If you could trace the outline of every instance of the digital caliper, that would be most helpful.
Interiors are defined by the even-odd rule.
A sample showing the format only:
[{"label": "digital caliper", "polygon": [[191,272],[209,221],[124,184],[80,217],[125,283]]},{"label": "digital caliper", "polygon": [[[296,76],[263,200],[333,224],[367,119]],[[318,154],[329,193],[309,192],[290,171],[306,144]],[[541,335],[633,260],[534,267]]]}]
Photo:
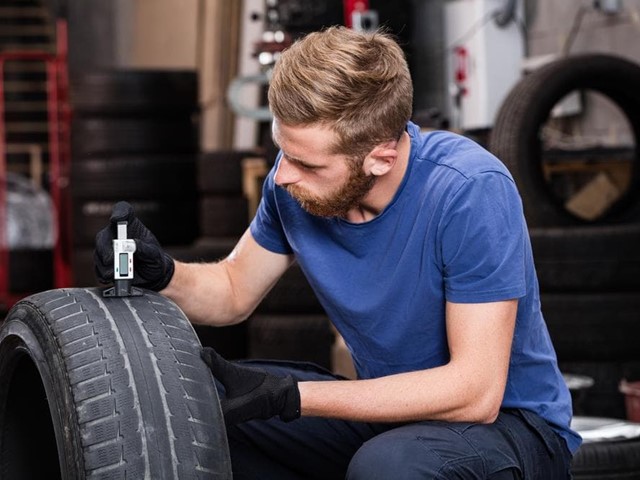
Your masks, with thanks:
[{"label": "digital caliper", "polygon": [[138,296],[143,294],[141,290],[132,285],[134,276],[133,257],[136,250],[135,240],[127,238],[127,221],[117,223],[117,238],[113,240],[114,266],[114,286],[103,291],[103,296],[108,297],[115,297]]}]

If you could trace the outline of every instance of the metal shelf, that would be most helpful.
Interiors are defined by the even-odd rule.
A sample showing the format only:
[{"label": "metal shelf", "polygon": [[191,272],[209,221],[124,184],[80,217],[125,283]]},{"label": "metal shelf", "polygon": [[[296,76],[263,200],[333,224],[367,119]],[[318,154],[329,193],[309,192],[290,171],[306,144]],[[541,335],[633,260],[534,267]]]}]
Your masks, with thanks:
[{"label": "metal shelf", "polygon": [[7,62],[20,61],[33,61],[44,65],[46,76],[46,103],[48,143],[45,148],[48,152],[49,191],[53,204],[53,213],[57,228],[57,236],[53,249],[53,288],[60,288],[72,286],[70,222],[70,202],[68,193],[70,154],[69,128],[71,112],[69,105],[69,88],[67,64],[67,23],[59,18],[56,27],[56,52],[27,50],[0,52],[0,310],[8,309],[17,301],[29,293],[13,293],[10,287],[9,268],[10,252],[6,236],[7,204],[6,178],[7,172],[7,155],[17,147],[7,145],[6,138],[7,134],[4,73]]}]

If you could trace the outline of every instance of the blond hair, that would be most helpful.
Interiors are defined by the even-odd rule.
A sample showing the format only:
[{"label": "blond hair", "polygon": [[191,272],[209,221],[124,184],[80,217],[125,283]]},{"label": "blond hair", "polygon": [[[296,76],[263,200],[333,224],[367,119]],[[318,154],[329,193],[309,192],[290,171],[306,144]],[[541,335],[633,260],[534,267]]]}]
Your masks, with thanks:
[{"label": "blond hair", "polygon": [[332,27],[320,32],[314,32],[297,41],[281,55],[273,69],[268,95],[270,109],[278,121],[291,126],[325,125],[337,133],[338,143],[331,148],[337,153],[352,155],[364,155],[378,144],[399,138],[411,116],[413,91],[409,70],[402,50],[390,35],[382,32],[366,33],[358,32],[342,27]]}]

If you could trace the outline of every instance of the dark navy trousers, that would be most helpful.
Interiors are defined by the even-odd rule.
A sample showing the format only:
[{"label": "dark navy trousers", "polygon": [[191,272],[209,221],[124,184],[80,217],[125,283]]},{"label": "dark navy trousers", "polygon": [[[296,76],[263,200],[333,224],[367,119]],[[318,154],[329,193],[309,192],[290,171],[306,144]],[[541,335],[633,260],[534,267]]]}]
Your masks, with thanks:
[{"label": "dark navy trousers", "polygon": [[[405,424],[389,424],[354,422],[305,416],[288,424],[276,418],[266,421],[256,420],[230,427],[227,431],[235,479],[287,480],[292,479],[406,480],[421,479],[451,480],[458,479],[517,480],[543,480],[570,479],[570,462],[571,456],[564,441],[537,415],[529,411],[513,409],[502,411],[494,424],[455,423],[438,421],[429,421]],[[336,380],[335,376],[314,365],[289,362],[251,361],[243,363],[253,364],[277,374],[290,374],[301,380]]]}]

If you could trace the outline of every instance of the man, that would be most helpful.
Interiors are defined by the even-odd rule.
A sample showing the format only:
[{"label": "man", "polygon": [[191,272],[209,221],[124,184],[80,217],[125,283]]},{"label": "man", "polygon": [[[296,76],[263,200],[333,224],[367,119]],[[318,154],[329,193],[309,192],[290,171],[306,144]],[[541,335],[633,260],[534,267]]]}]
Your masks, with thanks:
[{"label": "man", "polygon": [[281,150],[264,186],[262,201],[254,220],[229,257],[216,264],[188,264],[172,261],[124,202],[115,206],[111,224],[97,235],[96,270],[105,282],[112,278],[111,242],[117,221],[127,219],[137,243],[136,275],[141,285],[159,291],[176,302],[193,322],[215,325],[232,324],[246,319],[293,261],[298,262],[327,312],[350,347],[359,380],[343,380],[314,368],[267,362],[229,363],[207,348],[202,356],[224,388],[221,401],[226,420],[234,472],[237,478],[463,479],[570,479],[569,463],[581,440],[570,428],[571,405],[540,310],[539,294],[528,236],[518,192],[507,170],[497,159],[465,137],[445,132],[422,133],[411,121],[412,83],[401,48],[383,33],[361,33],[333,27],[298,40],[276,63],[268,91],[273,117],[273,139]]}]

